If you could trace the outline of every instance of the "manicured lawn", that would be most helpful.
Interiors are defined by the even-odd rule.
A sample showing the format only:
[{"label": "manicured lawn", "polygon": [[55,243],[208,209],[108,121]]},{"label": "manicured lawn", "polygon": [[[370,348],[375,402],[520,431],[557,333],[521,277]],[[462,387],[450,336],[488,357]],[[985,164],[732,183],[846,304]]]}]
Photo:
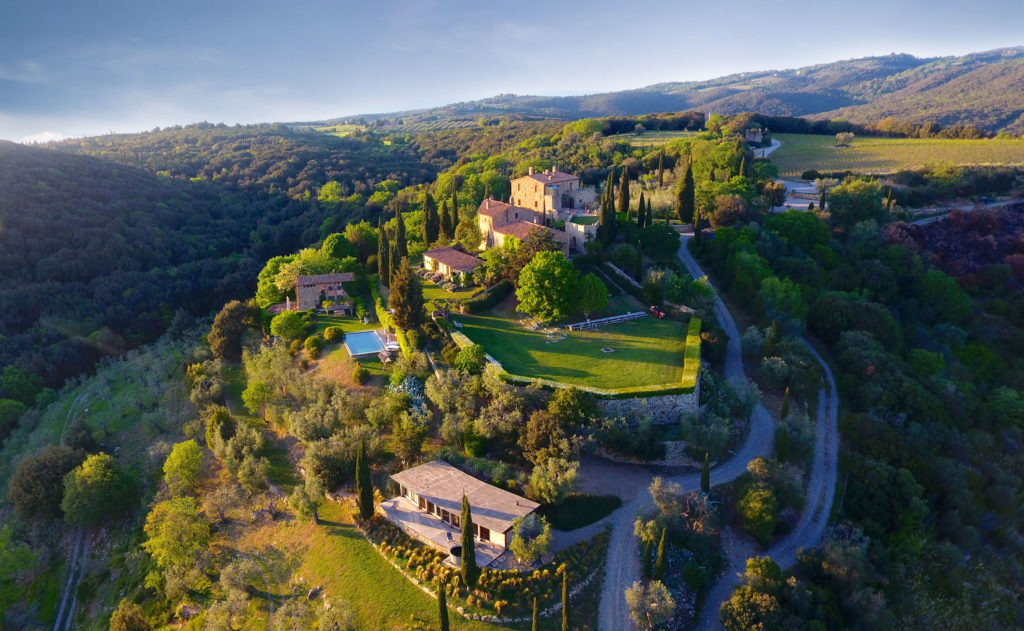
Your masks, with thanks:
[{"label": "manicured lawn", "polygon": [[380,324],[374,321],[365,324],[353,316],[348,316],[326,315],[321,314],[318,317],[313,329],[308,335],[318,334],[322,334],[325,329],[331,326],[341,327],[346,334],[353,332],[358,332],[380,328]]},{"label": "manicured lawn", "polygon": [[[494,310],[475,315],[465,314],[454,316],[453,320],[462,324],[461,332],[474,342],[482,345],[509,373],[532,378],[540,378],[605,389],[677,383],[682,379],[686,325],[674,320],[659,320],[650,316],[589,331],[571,332],[562,341],[549,341],[542,331],[530,331],[502,305]],[[623,296],[615,296],[616,304],[629,306],[614,313],[640,310],[640,305]],[[602,348],[611,348],[614,352],[604,353]]]},{"label": "manicured lawn", "polygon": [[468,288],[460,289],[454,292],[450,292],[446,290],[440,285],[429,280],[422,279],[422,283],[424,299],[426,302],[437,300],[455,300],[468,299],[481,292],[483,288],[479,286]]},{"label": "manicured lawn", "polygon": [[619,497],[612,495],[571,494],[559,505],[544,505],[537,511],[546,518],[554,529],[562,531],[571,531],[589,525],[602,519],[620,507],[622,502]]},{"label": "manicured lawn", "polygon": [[835,136],[793,134],[772,134],[784,144],[769,156],[778,167],[782,176],[797,177],[805,170],[832,171],[852,171],[866,173],[889,173],[904,169],[918,168],[937,163],[947,163],[955,166],[978,165],[1024,165],[1024,140],[895,139],[866,137],[855,137],[850,147],[843,148],[835,147]]}]

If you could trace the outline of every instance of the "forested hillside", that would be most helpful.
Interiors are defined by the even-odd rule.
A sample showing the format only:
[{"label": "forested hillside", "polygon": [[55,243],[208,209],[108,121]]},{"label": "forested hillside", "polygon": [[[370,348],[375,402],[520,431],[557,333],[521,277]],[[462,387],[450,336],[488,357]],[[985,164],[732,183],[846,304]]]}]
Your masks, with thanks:
[{"label": "forested hillside", "polygon": [[774,116],[813,116],[827,119],[843,118],[862,125],[873,125],[883,118],[894,117],[916,123],[935,122],[943,126],[972,125],[992,133],[1004,130],[1018,135],[1024,132],[1024,94],[1019,89],[1024,48],[1017,47],[956,57],[920,58],[904,54],[846,60],[795,69],[746,72],[705,81],[659,83],[640,89],[578,96],[550,97],[508,94],[430,109],[358,117],[378,127],[398,127],[463,124],[470,125],[481,116],[512,115],[574,119],[588,117],[638,115],[651,112],[696,109],[709,113],[732,114],[751,111]]},{"label": "forested hillside", "polygon": [[434,177],[435,167],[418,159],[416,150],[403,145],[389,145],[374,137],[345,139],[279,127],[230,128],[202,125],[143,134],[95,137],[43,148],[0,143],[0,305],[0,365],[5,369],[0,396],[31,402],[41,387],[58,387],[66,377],[88,370],[101,355],[121,353],[162,333],[179,310],[195,315],[208,313],[227,299],[252,293],[255,274],[266,259],[322,237],[325,224],[345,223],[349,217],[381,212],[372,195],[378,187],[392,188]]}]

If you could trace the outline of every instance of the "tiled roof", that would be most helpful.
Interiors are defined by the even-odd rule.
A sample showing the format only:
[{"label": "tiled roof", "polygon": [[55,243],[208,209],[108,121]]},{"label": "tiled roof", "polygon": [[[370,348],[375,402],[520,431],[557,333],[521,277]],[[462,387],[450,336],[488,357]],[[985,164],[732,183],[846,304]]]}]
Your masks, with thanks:
[{"label": "tiled roof", "polygon": [[349,271],[344,273],[338,273],[314,275],[308,275],[298,276],[296,279],[296,286],[308,286],[322,284],[352,282],[354,279],[354,274]]},{"label": "tiled roof", "polygon": [[483,261],[476,257],[450,247],[441,247],[423,253],[425,258],[430,258],[449,267],[455,271],[462,272],[468,272],[483,264]]},{"label": "tiled roof", "polygon": [[[498,214],[510,208],[516,208],[513,205],[503,202],[491,199],[485,199],[480,205],[478,209],[478,214],[494,218]],[[521,208],[521,209],[530,213],[529,209]]]},{"label": "tiled roof", "polygon": [[512,525],[513,520],[533,512],[539,504],[484,482],[443,461],[432,461],[392,475],[394,481],[448,511],[457,515],[461,510],[463,493],[468,498],[473,522],[496,532],[506,532]]},{"label": "tiled roof", "polygon": [[578,176],[573,175],[557,171],[544,171],[546,172],[535,173],[524,176],[526,178],[532,179],[545,185],[553,185],[564,182],[579,180]]},{"label": "tiled roof", "polygon": [[549,229],[542,225],[524,221],[517,221],[493,228],[494,232],[513,237],[522,241],[531,232],[538,229],[542,230]]}]

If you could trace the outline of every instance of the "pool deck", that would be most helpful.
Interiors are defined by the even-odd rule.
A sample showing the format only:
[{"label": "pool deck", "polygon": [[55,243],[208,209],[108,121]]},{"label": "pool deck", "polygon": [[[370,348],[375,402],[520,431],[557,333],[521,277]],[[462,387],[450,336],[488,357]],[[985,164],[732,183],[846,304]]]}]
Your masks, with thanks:
[{"label": "pool deck", "polygon": [[[442,520],[421,510],[407,498],[399,496],[385,501],[378,505],[387,518],[410,536],[446,553],[454,546],[459,545],[461,540],[461,531],[453,528]],[[476,539],[474,547],[478,566],[485,567],[490,565],[506,551],[493,543]]]}]

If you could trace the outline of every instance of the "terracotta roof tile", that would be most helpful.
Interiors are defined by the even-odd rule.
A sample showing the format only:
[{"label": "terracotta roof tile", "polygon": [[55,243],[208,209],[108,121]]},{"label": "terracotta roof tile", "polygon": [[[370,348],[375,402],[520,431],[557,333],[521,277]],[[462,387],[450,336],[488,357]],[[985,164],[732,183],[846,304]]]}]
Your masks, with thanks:
[{"label": "terracotta roof tile", "polygon": [[339,273],[313,275],[304,275],[296,277],[296,286],[308,286],[329,283],[337,283],[352,282],[354,279],[354,274],[351,272]]},{"label": "terracotta roof tile", "polygon": [[441,247],[423,253],[425,258],[430,258],[449,267],[458,272],[468,272],[483,264],[483,261],[476,257],[451,247]]}]

